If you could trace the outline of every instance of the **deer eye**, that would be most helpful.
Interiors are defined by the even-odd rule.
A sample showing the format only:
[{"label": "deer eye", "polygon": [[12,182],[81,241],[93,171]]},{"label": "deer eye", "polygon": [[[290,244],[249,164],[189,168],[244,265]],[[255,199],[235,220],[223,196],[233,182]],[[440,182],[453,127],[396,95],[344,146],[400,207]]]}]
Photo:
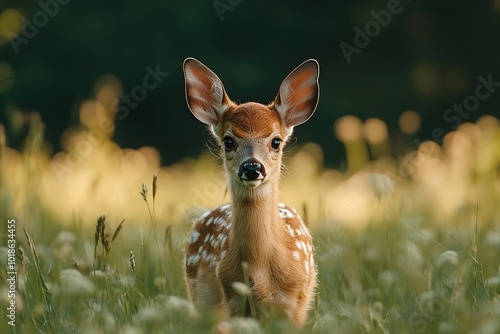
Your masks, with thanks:
[{"label": "deer eye", "polygon": [[274,150],[278,150],[280,147],[282,140],[278,138],[274,138],[273,140],[272,138],[271,146]]},{"label": "deer eye", "polygon": [[234,149],[234,141],[233,139],[229,137],[224,137],[226,138],[223,138],[224,147],[226,151],[230,151]]}]

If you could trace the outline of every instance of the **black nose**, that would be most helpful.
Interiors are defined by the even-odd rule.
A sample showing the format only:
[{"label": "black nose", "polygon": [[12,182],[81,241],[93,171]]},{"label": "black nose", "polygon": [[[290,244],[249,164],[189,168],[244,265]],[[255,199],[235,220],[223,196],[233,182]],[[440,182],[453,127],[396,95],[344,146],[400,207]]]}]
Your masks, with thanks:
[{"label": "black nose", "polygon": [[249,180],[253,180],[257,179],[260,175],[265,176],[264,169],[260,163],[258,161],[254,160],[247,160],[240,165],[239,169],[239,173],[238,173],[240,178]]},{"label": "black nose", "polygon": [[247,163],[243,164],[243,170],[246,172],[251,171],[255,171],[259,172],[261,167],[260,163],[254,162],[249,162],[251,163]]}]

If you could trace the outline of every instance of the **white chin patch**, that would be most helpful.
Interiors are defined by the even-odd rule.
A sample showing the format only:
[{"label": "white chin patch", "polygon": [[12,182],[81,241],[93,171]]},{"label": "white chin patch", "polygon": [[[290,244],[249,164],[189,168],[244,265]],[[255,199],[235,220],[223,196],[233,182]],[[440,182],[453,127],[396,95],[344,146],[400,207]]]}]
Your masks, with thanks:
[{"label": "white chin patch", "polygon": [[243,179],[241,180],[244,185],[250,188],[255,188],[262,184],[262,179],[251,180],[247,180]]}]

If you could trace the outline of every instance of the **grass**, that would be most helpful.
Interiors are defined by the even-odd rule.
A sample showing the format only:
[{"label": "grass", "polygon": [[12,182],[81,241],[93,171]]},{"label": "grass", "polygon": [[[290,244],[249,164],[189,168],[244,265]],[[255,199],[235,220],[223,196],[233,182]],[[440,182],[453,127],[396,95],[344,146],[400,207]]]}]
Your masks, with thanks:
[{"label": "grass", "polygon": [[[451,141],[435,151],[421,151],[420,160],[411,160],[413,168],[411,177],[400,180],[393,186],[374,172],[392,175],[397,168],[392,159],[382,159],[366,164],[363,170],[342,172],[324,169],[317,158],[317,147],[309,144],[289,153],[282,186],[283,198],[297,208],[307,220],[313,234],[319,277],[318,295],[303,333],[500,333],[500,131],[498,127],[491,133],[483,132],[480,138],[464,137],[455,144]],[[67,177],[69,182],[88,199],[88,210],[69,211],[71,193],[51,194],[42,190],[49,179],[42,157],[11,151],[2,155],[1,219],[16,218],[17,265],[16,328],[9,326],[3,315],[0,324],[0,333],[205,333],[215,331],[241,333],[283,333],[291,331],[289,325],[277,316],[269,315],[260,322],[238,318],[223,323],[217,314],[198,314],[187,300],[182,267],[183,247],[189,226],[186,222],[199,211],[192,209],[189,199],[198,197],[208,207],[228,200],[215,161],[205,157],[161,170],[143,169],[139,174],[142,180],[138,180],[136,167],[121,174],[113,168],[106,174],[106,166],[82,166]],[[107,196],[127,182],[129,175],[135,185],[124,196],[128,201],[109,206]],[[7,236],[2,230],[0,274],[3,282],[7,276]],[[83,192],[78,180],[81,170],[95,172],[94,186]],[[8,306],[7,288],[2,282],[0,299],[2,311]],[[150,179],[157,172],[150,195],[142,183]],[[206,170],[213,170],[217,177],[207,176]],[[88,159],[97,159],[100,151]]]}]

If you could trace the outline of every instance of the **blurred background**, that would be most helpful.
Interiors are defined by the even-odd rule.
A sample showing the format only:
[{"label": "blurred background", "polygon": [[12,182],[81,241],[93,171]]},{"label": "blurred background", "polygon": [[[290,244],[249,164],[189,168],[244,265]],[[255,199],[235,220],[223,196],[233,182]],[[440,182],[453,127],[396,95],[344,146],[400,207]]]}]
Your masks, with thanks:
[{"label": "blurred background", "polygon": [[[68,202],[70,213],[91,206],[85,199],[102,188],[115,208],[127,192],[120,188],[103,186],[101,181],[129,182],[133,188],[161,170],[165,171],[164,185],[177,181],[185,185],[177,173],[185,173],[193,183],[193,192],[184,191],[186,198],[196,202],[196,192],[211,180],[220,186],[222,195],[199,200],[201,206],[223,201],[224,188],[218,161],[210,158],[208,133],[189,111],[185,102],[182,63],[186,57],[195,57],[207,65],[221,78],[230,97],[236,101],[271,102],[285,76],[305,59],[314,58],[319,60],[321,97],[316,114],[308,123],[297,128],[287,155],[298,159],[296,170],[303,175],[311,162],[311,175],[333,179],[347,177],[362,169],[386,173],[393,182],[414,177],[417,152],[439,158],[445,135],[462,127],[470,144],[480,146],[482,136],[493,139],[500,113],[500,0],[465,1],[401,0],[331,2],[222,0],[170,2],[146,0],[140,3],[125,1],[4,0],[0,5],[0,119],[4,153],[3,182],[21,185],[26,180],[45,183],[35,186],[48,192],[55,203]],[[207,173],[201,172],[198,179],[190,172],[204,169],[208,163],[215,173],[207,182]],[[9,173],[21,173],[20,165],[27,166],[28,172],[18,180]],[[487,168],[488,172],[497,170],[495,152]],[[459,137],[457,147],[468,148]],[[177,199],[172,190],[164,191]]]},{"label": "blurred background", "polygon": [[[271,3],[263,1],[147,1],[140,3],[125,1],[85,1],[42,1],[4,0],[0,6],[0,92],[1,121],[6,127],[9,146],[20,149],[26,135],[26,122],[16,119],[29,113],[37,112],[45,125],[45,138],[51,155],[64,148],[61,138],[65,130],[79,123],[79,109],[85,100],[96,96],[103,75],[112,75],[121,94],[130,95],[135,86],[141,85],[149,67],[170,74],[132,109],[125,119],[117,121],[113,138],[120,146],[134,148],[149,145],[159,149],[164,164],[170,164],[188,156],[197,157],[202,151],[206,133],[190,114],[185,104],[182,63],[187,56],[197,57],[219,75],[232,99],[239,101],[259,101],[265,104],[273,99],[281,82],[290,71],[307,58],[316,58],[321,66],[321,98],[317,113],[308,125],[297,129],[296,135],[300,142],[314,141],[325,147],[325,161],[330,166],[340,166],[345,155],[342,146],[333,134],[331,125],[343,115],[354,115],[363,120],[373,117],[381,118],[395,137],[399,132],[398,118],[405,110],[416,110],[423,123],[414,136],[422,141],[431,137],[432,130],[438,126],[449,132],[455,122],[447,123],[443,120],[443,112],[473,93],[479,77],[493,74],[493,80],[500,81],[500,44],[497,40],[500,33],[500,4],[499,0],[462,1],[402,0],[386,26],[378,25],[380,30],[363,48],[355,47],[356,27],[365,32],[365,26],[376,18],[371,12],[387,11],[391,1],[352,1],[334,2],[276,1]],[[500,96],[497,92],[481,103],[466,121],[474,121],[484,114],[498,114]],[[343,42],[361,51],[350,53],[350,64],[340,46]],[[35,28],[22,31],[24,20],[29,21]],[[372,32],[377,32],[376,26],[369,26]]]}]

